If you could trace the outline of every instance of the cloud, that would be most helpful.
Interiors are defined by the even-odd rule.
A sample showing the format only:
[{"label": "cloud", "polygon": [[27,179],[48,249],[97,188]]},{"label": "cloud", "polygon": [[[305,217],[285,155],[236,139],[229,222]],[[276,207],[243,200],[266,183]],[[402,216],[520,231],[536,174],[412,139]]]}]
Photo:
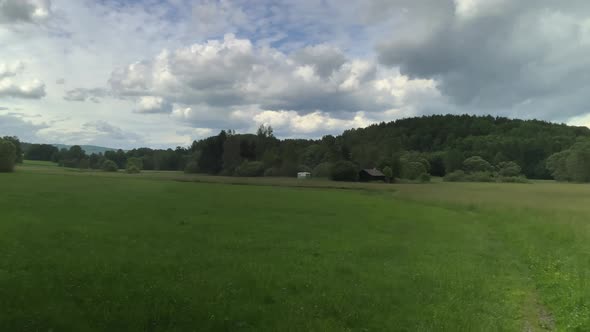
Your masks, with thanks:
[{"label": "cloud", "polygon": [[34,124],[24,119],[23,115],[13,114],[0,114],[0,136],[18,136],[22,141],[29,142],[37,142],[39,139],[37,132],[42,129],[47,128],[47,124]]},{"label": "cloud", "polygon": [[71,123],[65,125],[59,121],[48,127],[42,129],[38,131],[38,135],[43,141],[66,144],[91,145],[96,145],[114,147],[142,144],[142,140],[140,136],[131,131],[127,131],[104,120],[86,122],[80,125],[75,125]]},{"label": "cloud", "polygon": [[115,94],[122,96],[153,96],[166,99],[173,103],[188,105],[204,105],[214,108],[250,107],[258,104],[262,109],[279,110],[293,110],[303,113],[319,111],[334,112],[374,111],[389,107],[393,101],[392,96],[375,89],[376,67],[371,61],[356,59],[347,59],[338,49],[324,45],[310,47],[291,55],[269,47],[256,47],[247,39],[239,39],[232,35],[226,35],[223,40],[213,40],[172,51],[165,50],[153,59],[136,62],[114,71],[111,76],[110,84]]},{"label": "cloud", "polygon": [[338,134],[347,129],[353,128],[364,127],[375,121],[368,118],[364,112],[357,112],[352,118],[344,119],[333,118],[328,114],[319,111],[303,115],[298,114],[293,111],[264,111],[254,116],[255,123],[260,124],[271,125],[276,133],[284,137],[316,137],[321,136],[327,133]]},{"label": "cloud", "polygon": [[328,77],[340,68],[347,62],[347,58],[341,50],[333,46],[326,44],[319,44],[321,45],[308,46],[298,51],[296,51],[293,57],[297,62],[303,65],[309,65],[313,66],[315,72],[322,77]]},{"label": "cloud", "polygon": [[63,78],[59,78],[61,79],[57,79],[55,83],[58,85],[64,85],[66,82],[67,81]]},{"label": "cloud", "polygon": [[15,62],[10,64],[4,63],[0,63],[0,79],[7,77],[10,77],[15,76],[24,69],[24,65],[21,61],[17,61]]},{"label": "cloud", "polygon": [[40,22],[46,20],[51,14],[51,4],[50,0],[0,0],[0,24],[5,23],[10,23],[25,22],[29,23],[36,22]]},{"label": "cloud", "polygon": [[172,110],[172,104],[168,102],[164,99],[160,97],[149,96],[145,96],[139,98],[137,102],[137,107],[135,111],[137,113],[147,114],[164,113],[170,113]]},{"label": "cloud", "polygon": [[6,78],[1,80],[0,81],[0,97],[11,97],[15,98],[36,99],[40,99],[46,96],[45,88],[45,84],[39,80],[35,80],[27,82],[20,84],[15,83],[12,79]]},{"label": "cloud", "polygon": [[105,136],[108,138],[115,140],[125,140],[132,139],[136,140],[139,136],[133,133],[127,132],[118,127],[111,124],[105,121],[95,121],[93,122],[88,122],[82,125],[82,129],[88,134],[94,134],[93,138],[97,139],[97,136]]},{"label": "cloud", "polygon": [[99,103],[101,98],[103,98],[108,95],[108,91],[106,89],[98,88],[93,88],[89,89],[85,88],[77,88],[70,90],[66,91],[66,95],[63,98],[68,101],[91,101],[95,103]]},{"label": "cloud", "polygon": [[439,88],[444,95],[449,96],[454,104],[470,112],[495,113],[508,113],[513,116],[528,117],[539,117],[552,120],[564,119],[586,112],[587,108],[579,102],[581,95],[589,88],[590,61],[586,55],[590,50],[590,3],[583,1],[560,2],[545,0],[506,1],[502,0],[458,0],[452,1],[423,0],[415,2],[403,1],[391,1],[390,6],[407,9],[398,11],[398,31],[382,41],[377,48],[380,61],[386,65],[400,68],[402,74],[412,77],[434,79],[439,82]]}]

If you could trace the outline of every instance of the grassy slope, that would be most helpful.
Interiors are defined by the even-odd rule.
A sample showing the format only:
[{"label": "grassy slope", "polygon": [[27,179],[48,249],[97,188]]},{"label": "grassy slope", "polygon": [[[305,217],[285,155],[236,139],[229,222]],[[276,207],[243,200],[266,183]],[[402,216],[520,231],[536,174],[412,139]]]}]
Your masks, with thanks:
[{"label": "grassy slope", "polygon": [[[214,181],[218,179],[162,173],[138,175],[81,173],[31,165],[14,174],[0,174],[0,308],[0,330],[122,330],[313,331],[438,330],[463,331],[534,330],[555,325],[559,329],[590,329],[587,276],[590,254],[587,216],[590,211],[590,189],[586,186],[545,183],[527,185],[497,184],[370,185],[364,190],[307,189],[260,186],[242,186],[153,180],[170,178],[191,181]],[[281,178],[276,184],[291,185],[293,181]],[[327,186],[321,180],[313,186]]]}]

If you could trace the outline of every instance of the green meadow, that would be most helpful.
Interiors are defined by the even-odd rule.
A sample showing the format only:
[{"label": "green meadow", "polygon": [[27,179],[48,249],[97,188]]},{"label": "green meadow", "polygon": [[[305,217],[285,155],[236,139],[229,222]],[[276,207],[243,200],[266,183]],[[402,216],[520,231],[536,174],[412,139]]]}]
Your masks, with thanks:
[{"label": "green meadow", "polygon": [[88,172],[58,168],[49,163],[26,163],[11,174],[0,174],[0,331],[548,331],[590,331],[590,186],[549,182],[522,184],[433,183],[429,184],[344,184],[319,180],[224,178],[165,172],[145,172],[137,175]]}]

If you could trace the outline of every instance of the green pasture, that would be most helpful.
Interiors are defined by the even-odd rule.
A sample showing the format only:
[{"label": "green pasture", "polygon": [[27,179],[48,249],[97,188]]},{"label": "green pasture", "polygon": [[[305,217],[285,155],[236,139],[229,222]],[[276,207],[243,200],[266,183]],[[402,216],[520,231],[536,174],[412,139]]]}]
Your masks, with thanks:
[{"label": "green pasture", "polygon": [[590,331],[590,186],[544,182],[525,184],[434,183],[430,184],[348,184],[319,180],[224,178],[168,172],[146,172],[136,175],[93,172],[59,168],[50,164],[27,162],[13,173],[0,175],[0,331],[546,331]]}]

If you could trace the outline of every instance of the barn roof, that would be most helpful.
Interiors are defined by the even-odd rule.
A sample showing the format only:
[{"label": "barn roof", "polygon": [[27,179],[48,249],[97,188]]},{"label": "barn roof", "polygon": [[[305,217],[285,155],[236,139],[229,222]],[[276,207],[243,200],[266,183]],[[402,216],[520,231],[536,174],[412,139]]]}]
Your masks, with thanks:
[{"label": "barn roof", "polygon": [[370,175],[371,176],[378,177],[385,176],[382,172],[376,169],[365,169],[361,170],[363,171]]}]

